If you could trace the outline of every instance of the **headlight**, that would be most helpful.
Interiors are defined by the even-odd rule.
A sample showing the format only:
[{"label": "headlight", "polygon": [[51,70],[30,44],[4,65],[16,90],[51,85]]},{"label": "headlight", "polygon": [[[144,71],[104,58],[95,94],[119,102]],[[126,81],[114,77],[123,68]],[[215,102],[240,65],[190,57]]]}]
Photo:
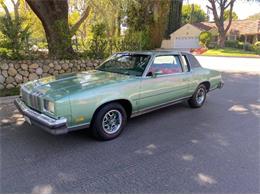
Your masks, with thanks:
[{"label": "headlight", "polygon": [[44,100],[44,109],[49,112],[52,113],[54,113],[55,109],[54,107],[55,107],[53,102],[52,102],[48,100]]}]

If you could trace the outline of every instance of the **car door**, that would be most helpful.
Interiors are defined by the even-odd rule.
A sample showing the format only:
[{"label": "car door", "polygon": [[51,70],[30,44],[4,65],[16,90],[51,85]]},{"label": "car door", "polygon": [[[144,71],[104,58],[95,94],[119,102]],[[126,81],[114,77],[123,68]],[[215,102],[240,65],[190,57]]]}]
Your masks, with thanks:
[{"label": "car door", "polygon": [[190,75],[183,69],[179,55],[157,55],[149,68],[148,72],[146,77],[142,78],[140,92],[140,98],[138,102],[138,108],[141,110],[151,107],[177,100],[178,100],[187,96],[189,88]]}]

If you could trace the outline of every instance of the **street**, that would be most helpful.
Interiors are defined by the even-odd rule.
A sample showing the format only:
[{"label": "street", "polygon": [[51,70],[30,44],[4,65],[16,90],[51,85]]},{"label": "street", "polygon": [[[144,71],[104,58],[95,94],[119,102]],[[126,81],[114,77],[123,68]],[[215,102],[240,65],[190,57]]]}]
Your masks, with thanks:
[{"label": "street", "polygon": [[[218,62],[226,65],[223,67],[215,65],[217,60],[208,57],[197,57],[204,66],[223,71],[223,77],[225,84],[223,89],[210,92],[204,106],[199,109],[191,109],[185,102],[131,119],[122,135],[115,140],[104,142],[94,140],[87,129],[59,136],[53,136],[33,126],[27,125],[12,103],[0,103],[0,114],[1,129],[0,133],[1,153],[0,157],[1,167],[0,173],[1,179],[0,193],[260,193],[260,102],[259,98],[260,88],[260,59],[247,59],[253,61],[252,66],[246,64],[240,70],[241,65],[229,64],[232,58],[218,58]],[[245,63],[246,59],[241,59],[236,62]]]}]

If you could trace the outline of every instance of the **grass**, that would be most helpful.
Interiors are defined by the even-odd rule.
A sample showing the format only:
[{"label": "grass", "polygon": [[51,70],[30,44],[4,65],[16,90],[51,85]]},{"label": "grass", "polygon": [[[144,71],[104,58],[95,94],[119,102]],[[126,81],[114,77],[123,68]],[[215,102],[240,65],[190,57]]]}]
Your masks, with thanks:
[{"label": "grass", "polygon": [[19,95],[20,91],[19,93],[19,87],[15,88],[7,89],[1,89],[0,92],[0,97],[11,96]]},{"label": "grass", "polygon": [[226,56],[243,57],[258,57],[260,56],[255,53],[256,52],[241,50],[242,49],[229,48],[225,48],[221,49],[210,49],[201,55],[212,56]]}]

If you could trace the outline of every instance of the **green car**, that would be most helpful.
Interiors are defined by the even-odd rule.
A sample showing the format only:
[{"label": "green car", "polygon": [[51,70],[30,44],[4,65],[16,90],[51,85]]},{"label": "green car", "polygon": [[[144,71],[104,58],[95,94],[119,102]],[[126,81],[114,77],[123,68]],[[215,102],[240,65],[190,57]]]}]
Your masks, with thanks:
[{"label": "green car", "polygon": [[78,73],[73,73],[56,76],[52,76],[29,82],[21,86],[21,96],[15,100],[15,104],[24,116],[27,122],[40,127],[52,134],[61,134],[80,129],[84,129],[90,127],[96,137],[105,140],[113,139],[119,135],[126,125],[128,119],[154,110],[186,100],[192,108],[199,108],[204,104],[207,92],[222,87],[223,83],[220,73],[216,71],[203,68],[192,54],[185,52],[163,51],[148,51],[146,52],[127,52],[117,53],[113,55],[104,62],[95,70]]}]

